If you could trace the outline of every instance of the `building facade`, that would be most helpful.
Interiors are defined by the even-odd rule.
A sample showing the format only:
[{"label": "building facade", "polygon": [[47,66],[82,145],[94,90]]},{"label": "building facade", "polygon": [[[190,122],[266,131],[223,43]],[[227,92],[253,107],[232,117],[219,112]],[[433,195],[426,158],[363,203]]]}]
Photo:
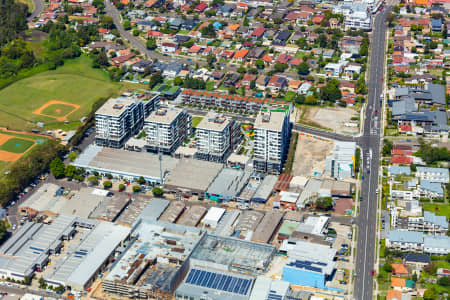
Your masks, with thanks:
[{"label": "building facade", "polygon": [[219,115],[212,116],[209,116],[201,121],[196,128],[196,147],[199,149],[195,156],[199,159],[218,162],[224,162],[232,151],[237,147],[242,138],[240,130],[240,123],[234,120],[228,119]]},{"label": "building facade", "polygon": [[260,172],[265,172],[273,174],[280,174],[282,169],[283,164],[286,158],[289,143],[290,131],[289,116],[284,112],[272,112],[261,112],[256,118],[254,126],[254,168]]},{"label": "building facade", "polygon": [[146,150],[150,152],[161,152],[165,154],[172,154],[186,139],[191,134],[192,126],[192,119],[185,109],[182,110],[178,109],[160,109],[150,114],[150,115],[145,121],[144,128],[146,135]]},{"label": "building facade", "polygon": [[143,125],[144,117],[144,107],[143,102],[135,98],[120,97],[110,99],[95,113],[96,129],[96,134],[95,141],[97,145],[115,148],[121,148],[129,137],[139,132]]}]

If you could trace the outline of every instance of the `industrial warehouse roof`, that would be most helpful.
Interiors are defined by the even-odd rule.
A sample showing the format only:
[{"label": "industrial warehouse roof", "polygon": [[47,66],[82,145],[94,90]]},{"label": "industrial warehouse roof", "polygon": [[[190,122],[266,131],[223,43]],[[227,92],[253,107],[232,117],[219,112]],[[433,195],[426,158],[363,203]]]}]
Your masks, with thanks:
[{"label": "industrial warehouse roof", "polygon": [[57,194],[61,187],[52,183],[45,183],[38,189],[28,198],[19,206],[19,210],[23,208],[30,208],[36,211],[41,212],[55,209],[55,205],[59,200]]},{"label": "industrial warehouse roof", "polygon": [[163,213],[169,205],[170,201],[162,199],[152,199],[142,211],[138,218],[138,219],[151,220],[157,220]]},{"label": "industrial warehouse roof", "polygon": [[[297,241],[295,245],[289,245],[287,252],[288,256],[285,267],[301,269],[306,270],[311,272],[315,272],[330,275],[333,271],[337,262],[333,261],[337,251],[329,246],[327,245],[321,245],[304,241]],[[287,244],[287,240],[283,241],[283,245]]]},{"label": "industrial warehouse roof", "polygon": [[197,205],[196,206],[192,206],[187,209],[181,217],[178,222],[178,224],[195,227],[201,220],[206,213],[207,212],[207,208],[203,206]]},{"label": "industrial warehouse roof", "polygon": [[[119,174],[126,176],[140,177],[141,176],[148,179],[160,179],[160,167],[158,155],[142,152],[136,152],[110,148],[105,148],[94,145],[89,145],[79,156],[73,163],[73,165],[87,169],[91,169],[106,173]],[[179,161],[171,156],[162,155],[162,161],[163,177],[168,172],[172,171],[176,166]]]},{"label": "industrial warehouse roof", "polygon": [[[112,281],[121,284],[130,284],[132,285],[142,277],[147,277],[153,268],[149,268],[147,272],[142,273],[142,268],[139,268],[139,264],[146,260],[152,260],[160,256],[162,262],[165,258],[169,258],[175,261],[183,262],[190,254],[195,247],[202,236],[202,231],[196,228],[179,225],[165,222],[145,220],[139,220],[136,225],[133,233],[138,237],[132,241],[127,249],[120,258],[113,265],[110,269],[110,273],[106,276],[105,281]],[[169,289],[162,286],[163,289]]]},{"label": "industrial warehouse roof", "polygon": [[236,197],[242,190],[249,180],[252,172],[235,169],[225,168],[218,175],[208,189],[207,193],[211,195],[218,195],[222,197],[229,198],[231,199]]},{"label": "industrial warehouse roof", "polygon": [[252,201],[263,202],[267,201],[270,196],[272,193],[274,187],[278,180],[277,176],[271,175],[267,175],[263,180],[256,191],[252,198]]},{"label": "industrial warehouse roof", "polygon": [[165,222],[174,223],[183,212],[186,206],[184,202],[180,201],[171,201],[169,205],[161,215],[158,220],[161,221]]},{"label": "industrial warehouse roof", "polygon": [[165,182],[165,186],[171,189],[191,190],[205,193],[209,186],[223,167],[223,165],[221,164],[193,159],[182,159],[172,171],[170,175]]},{"label": "industrial warehouse roof", "polygon": [[270,299],[285,299],[287,293],[290,289],[290,283],[286,281],[279,280],[275,280],[268,277],[262,276],[258,276],[256,279],[251,295],[249,299],[251,300]]},{"label": "industrial warehouse roof", "polygon": [[260,223],[257,227],[252,237],[252,241],[264,243],[268,243],[271,239],[279,225],[283,216],[283,213],[275,211],[265,213],[265,215]]},{"label": "industrial warehouse roof", "polygon": [[240,211],[236,210],[230,210],[225,212],[225,213],[219,222],[214,231],[214,234],[219,235],[226,236],[230,236],[234,233],[234,229],[233,225],[235,224],[237,220],[240,215]]},{"label": "industrial warehouse roof", "polygon": [[73,228],[73,224],[77,218],[74,216],[63,215],[56,218],[51,225],[39,224],[30,222],[21,227],[20,230],[4,243],[0,249],[0,253],[8,256],[1,256],[0,263],[0,269],[9,271],[26,276],[30,276],[36,265],[41,265],[45,264],[48,257],[48,253],[50,249],[55,250],[61,242],[61,237],[68,234]]},{"label": "industrial warehouse roof", "polygon": [[275,253],[275,246],[247,241],[235,238],[207,234],[201,241],[192,253],[190,259],[190,265],[194,267],[197,266],[209,266],[210,263],[214,265],[220,265],[232,271],[237,265],[240,272],[249,272],[249,274],[261,273],[266,271]]},{"label": "industrial warehouse roof", "polygon": [[248,276],[214,270],[196,267],[190,269],[185,280],[178,288],[176,292],[178,294],[199,299],[206,297],[211,300],[247,300],[252,289],[254,279]]},{"label": "industrial warehouse roof", "polygon": [[58,282],[64,285],[68,285],[76,289],[85,289],[89,281],[120,244],[121,242],[125,240],[130,233],[130,228],[112,223],[102,221],[98,221],[97,225],[93,229],[80,233],[80,242],[75,244],[67,250],[66,257],[56,261],[53,266],[53,271],[43,278],[52,282]]}]

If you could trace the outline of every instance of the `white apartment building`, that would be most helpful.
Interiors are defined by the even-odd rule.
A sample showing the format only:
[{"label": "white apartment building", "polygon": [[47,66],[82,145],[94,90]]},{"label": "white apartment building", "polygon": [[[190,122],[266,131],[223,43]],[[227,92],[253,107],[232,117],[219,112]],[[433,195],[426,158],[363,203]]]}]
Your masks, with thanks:
[{"label": "white apartment building", "polygon": [[282,169],[283,164],[286,158],[287,154],[290,135],[289,115],[284,112],[269,112],[260,112],[257,117],[254,124],[254,168],[260,172],[265,172],[273,174],[280,174]]},{"label": "white apartment building", "polygon": [[232,119],[228,119],[221,115],[210,114],[199,123],[196,129],[196,147],[198,151],[195,156],[199,159],[218,162],[224,162],[232,151],[234,150],[239,143],[242,137],[240,130],[240,123]]},{"label": "white apartment building", "polygon": [[386,247],[390,249],[402,251],[419,252],[423,251],[424,248],[423,233],[419,232],[411,231],[407,231],[391,230],[388,234],[386,238]]},{"label": "white apartment building", "polygon": [[353,29],[360,29],[364,30],[369,31],[371,30],[372,24],[371,7],[373,7],[373,3],[361,2],[348,2],[346,1],[341,4],[334,7],[333,10],[334,13],[341,13],[345,16],[344,23],[346,28]]},{"label": "white apartment building", "polygon": [[144,128],[146,135],[146,140],[147,144],[145,147],[148,152],[161,152],[165,154],[172,154],[186,139],[191,134],[192,126],[192,117],[188,114],[186,109],[166,109],[159,109],[150,114],[146,119],[144,123]]},{"label": "white apartment building", "polygon": [[427,234],[436,235],[445,235],[448,229],[448,223],[445,216],[438,216],[431,212],[425,211],[423,217],[408,217],[408,231],[414,231],[423,232]]},{"label": "white apartment building", "polygon": [[144,108],[143,104],[139,99],[124,97],[110,99],[98,109],[95,115],[96,129],[96,136],[95,141],[97,145],[115,148],[121,148],[129,137],[139,132],[142,127],[144,118]]},{"label": "white apartment building", "polygon": [[431,182],[436,182],[445,184],[449,183],[449,170],[445,168],[420,167],[417,167],[416,177],[427,180]]}]

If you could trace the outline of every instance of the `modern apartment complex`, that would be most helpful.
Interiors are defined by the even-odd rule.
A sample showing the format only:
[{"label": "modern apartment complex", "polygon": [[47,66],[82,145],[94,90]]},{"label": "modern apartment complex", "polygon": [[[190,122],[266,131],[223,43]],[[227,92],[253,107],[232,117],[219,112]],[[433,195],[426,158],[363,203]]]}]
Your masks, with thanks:
[{"label": "modern apartment complex", "polygon": [[188,114],[186,109],[164,109],[159,109],[151,113],[145,120],[144,128],[146,135],[146,150],[150,152],[161,152],[165,154],[172,154],[186,139],[191,134],[192,124],[192,117]]},{"label": "modern apartment complex", "polygon": [[289,143],[290,131],[289,116],[284,112],[260,112],[257,117],[254,124],[254,130],[255,134],[254,139],[254,168],[260,172],[265,172],[273,174],[279,174],[282,169],[283,163],[286,157]]},{"label": "modern apartment complex", "polygon": [[106,146],[114,148],[121,148],[130,136],[137,133],[143,125],[144,115],[143,103],[139,100],[134,98],[120,97],[118,98],[110,98],[96,113],[96,144],[102,146]]},{"label": "modern apartment complex", "polygon": [[198,125],[196,129],[196,147],[199,149],[196,155],[198,159],[219,162],[225,161],[229,155],[236,147],[239,143],[242,137],[240,130],[240,123],[234,120],[223,117],[225,116],[211,114],[202,120]]}]

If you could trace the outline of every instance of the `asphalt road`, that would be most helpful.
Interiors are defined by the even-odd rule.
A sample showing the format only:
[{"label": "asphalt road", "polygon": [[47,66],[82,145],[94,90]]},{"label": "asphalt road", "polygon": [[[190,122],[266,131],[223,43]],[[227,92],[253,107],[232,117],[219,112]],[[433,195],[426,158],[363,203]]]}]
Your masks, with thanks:
[{"label": "asphalt road", "polygon": [[28,16],[27,21],[29,22],[33,20],[36,17],[40,15],[44,8],[43,2],[40,0],[33,0],[35,8],[33,12],[32,12],[30,16]]},{"label": "asphalt road", "polygon": [[365,118],[364,129],[364,134],[359,140],[359,145],[362,149],[363,171],[364,179],[362,180],[361,195],[363,199],[360,204],[360,214],[356,221],[359,228],[358,233],[356,269],[356,273],[354,289],[354,299],[359,300],[365,300],[372,299],[373,293],[374,276],[371,274],[374,267],[376,243],[375,238],[376,234],[377,196],[379,160],[380,132],[380,125],[379,114],[375,111],[381,112],[380,97],[383,87],[383,78],[385,58],[385,40],[386,26],[385,22],[389,5],[384,10],[377,15],[373,27],[371,44],[370,71],[370,78],[368,82],[368,90],[369,94]]}]

